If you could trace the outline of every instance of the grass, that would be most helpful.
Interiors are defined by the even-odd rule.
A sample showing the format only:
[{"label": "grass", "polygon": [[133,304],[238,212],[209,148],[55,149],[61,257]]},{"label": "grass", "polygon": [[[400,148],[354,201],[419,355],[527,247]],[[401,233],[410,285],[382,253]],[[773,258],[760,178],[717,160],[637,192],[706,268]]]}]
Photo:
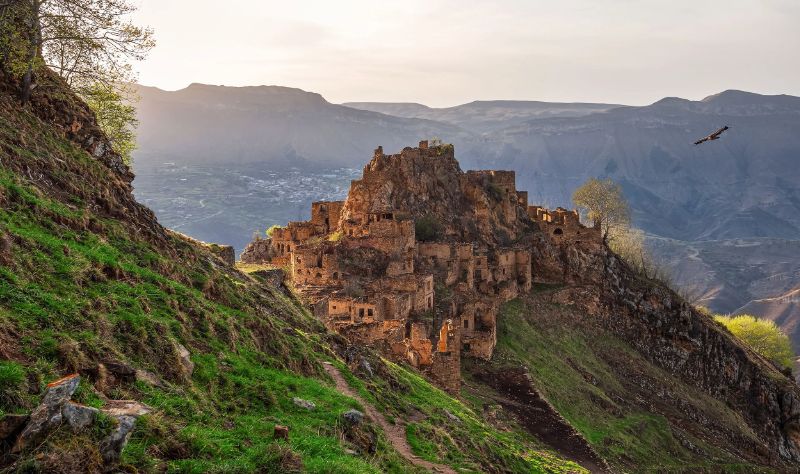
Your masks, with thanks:
[{"label": "grass", "polygon": [[[631,385],[629,378],[650,380],[671,391],[694,410],[742,433],[753,433],[738,416],[721,403],[680,383],[669,374],[651,365],[627,344],[612,336],[580,324],[568,314],[569,309],[559,305],[533,304],[534,295],[530,301],[514,300],[503,305],[498,320],[498,345],[495,360],[500,364],[525,365],[536,386],[566,419],[581,433],[600,455],[621,469],[685,471],[712,469],[745,472],[756,467],[743,464],[736,456],[692,435],[686,430],[676,435],[674,426],[663,413],[649,409],[647,400],[652,394]],[[706,454],[698,455],[688,449],[679,439],[686,439]],[[682,417],[676,411],[673,416]]]},{"label": "grass", "polygon": [[399,422],[410,420],[406,425],[406,438],[415,455],[432,462],[450,465],[460,472],[483,472],[488,465],[498,472],[585,472],[579,465],[552,454],[522,431],[511,432],[503,431],[485,421],[467,401],[456,399],[431,384],[412,369],[382,359],[372,361],[371,365],[376,368],[376,376],[363,380],[347,372],[343,374],[346,380],[364,399],[377,406],[386,416],[388,420]]},{"label": "grass", "polygon": [[[40,402],[42,386],[62,375],[79,371],[83,378],[74,400],[100,408],[104,402],[93,387],[97,362],[112,359],[155,374],[160,384],[122,381],[103,389],[111,399],[138,399],[154,408],[153,413],[140,418],[123,455],[121,470],[184,472],[309,472],[328,473],[411,472],[415,469],[392,448],[382,434],[377,435],[374,453],[363,452],[346,438],[338,416],[348,408],[364,408],[337,392],[321,367],[322,360],[334,361],[358,392],[398,421],[418,409],[426,416],[413,427],[413,445],[427,458],[438,456],[470,473],[491,465],[508,472],[569,471],[571,464],[534,451],[527,439],[492,429],[467,406],[434,387],[409,369],[386,362],[380,375],[364,379],[354,376],[335,356],[324,328],[297,300],[222,265],[207,247],[175,233],[161,232],[147,212],[137,207],[128,191],[106,167],[76,147],[59,132],[9,100],[0,97],[0,342],[7,360],[0,361],[0,412],[29,412]],[[98,461],[97,443],[111,429],[111,420],[102,419],[93,431],[76,436],[61,429],[20,457],[15,470],[50,471],[59,468],[95,466]],[[189,349],[195,367],[191,375],[181,369],[179,344]],[[276,423],[290,427],[289,442],[272,439]],[[295,406],[293,396],[313,401],[317,407],[313,411]],[[443,410],[454,413],[463,423],[450,421]]]}]

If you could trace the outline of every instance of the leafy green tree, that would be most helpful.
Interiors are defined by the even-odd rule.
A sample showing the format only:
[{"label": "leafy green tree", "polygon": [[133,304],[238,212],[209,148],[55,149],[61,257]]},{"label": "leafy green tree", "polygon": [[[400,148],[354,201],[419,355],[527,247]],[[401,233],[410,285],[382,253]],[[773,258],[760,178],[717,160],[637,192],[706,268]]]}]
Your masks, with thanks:
[{"label": "leafy green tree", "polygon": [[591,178],[573,193],[573,202],[592,223],[601,230],[604,241],[607,241],[610,234],[621,229],[627,229],[630,225],[630,209],[620,186],[610,179],[603,179]]},{"label": "leafy green tree", "polygon": [[135,127],[138,123],[135,106],[131,104],[133,100],[133,92],[123,87],[116,87],[99,82],[81,90],[81,95],[95,114],[99,125],[108,137],[114,151],[118,153],[126,164],[130,165],[132,160],[132,153],[136,147]]},{"label": "leafy green tree", "polygon": [[758,318],[751,315],[725,316],[715,314],[714,319],[725,327],[738,338],[750,346],[754,351],[771,360],[782,369],[791,369],[794,356],[788,336],[781,331],[773,321]]},{"label": "leafy green tree", "polygon": [[96,114],[98,123],[110,140],[113,148],[130,165],[131,154],[135,147],[135,128],[137,124],[133,96],[128,84],[135,79],[129,61],[142,59],[155,43],[150,29],[139,27],[129,21],[129,17],[136,9],[131,0],[0,0],[0,61],[4,72],[20,79],[20,96],[23,103],[29,101],[36,82],[37,72],[43,67],[47,67],[58,74],[83,98]]},{"label": "leafy green tree", "polygon": [[425,215],[415,220],[415,233],[416,239],[423,242],[434,241],[439,239],[443,230],[442,224],[432,215]]},{"label": "leafy green tree", "polygon": [[271,238],[276,230],[283,229],[284,227],[280,225],[273,225],[266,230],[266,235]]},{"label": "leafy green tree", "polygon": [[21,73],[21,99],[27,102],[33,89],[37,70],[45,65],[60,75],[68,84],[76,89],[93,87],[97,82],[109,86],[130,80],[132,75],[129,61],[142,59],[155,43],[150,29],[139,27],[130,22],[129,17],[136,9],[131,0],[0,0],[0,30],[4,35],[4,65],[9,72]]}]

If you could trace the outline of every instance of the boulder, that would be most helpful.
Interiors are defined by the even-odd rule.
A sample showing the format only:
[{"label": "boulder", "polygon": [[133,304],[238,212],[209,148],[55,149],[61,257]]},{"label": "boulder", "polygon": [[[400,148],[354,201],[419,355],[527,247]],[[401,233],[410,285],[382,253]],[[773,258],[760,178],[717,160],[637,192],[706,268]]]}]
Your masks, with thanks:
[{"label": "boulder", "polygon": [[102,408],[102,412],[111,417],[120,417],[125,416],[134,417],[138,417],[152,412],[152,408],[140,402],[133,400],[108,400]]},{"label": "boulder", "polygon": [[446,409],[443,410],[448,419],[458,424],[462,424],[462,420],[457,416]]},{"label": "boulder", "polygon": [[363,421],[364,415],[363,413],[359,411],[354,409],[350,409],[342,414],[342,418],[347,424],[352,425],[358,425]]},{"label": "boulder", "polygon": [[179,358],[179,362],[184,373],[189,377],[192,375],[194,368],[194,364],[190,359],[191,354],[187,348],[180,343],[176,343],[176,350],[178,354]]},{"label": "boulder", "polygon": [[298,397],[294,397],[293,399],[293,403],[299,407],[304,408],[308,410],[314,410],[316,407],[315,403],[310,401],[299,398]]},{"label": "boulder", "polygon": [[135,380],[146,384],[155,387],[163,387],[164,385],[160,378],[156,375],[151,372],[145,370],[137,369],[135,372]]},{"label": "boulder", "polygon": [[117,361],[105,361],[102,363],[108,371],[116,377],[122,379],[130,379],[134,378],[136,373],[136,369],[129,365],[125,363]]},{"label": "boulder", "polygon": [[18,453],[40,440],[61,423],[63,418],[62,411],[64,405],[68,402],[80,383],[80,376],[75,373],[47,385],[41,404],[31,413],[29,421],[18,438],[12,449],[12,453]]},{"label": "boulder", "polygon": [[84,430],[93,424],[97,417],[99,410],[95,408],[86,406],[75,402],[69,401],[62,407],[62,413],[63,421],[67,423],[74,433]]},{"label": "boulder", "polygon": [[279,425],[275,425],[273,439],[283,439],[287,441],[289,440],[289,429],[287,426]]},{"label": "boulder", "polygon": [[106,465],[115,465],[119,461],[122,451],[126,445],[134,428],[136,420],[135,416],[117,416],[118,426],[100,443],[100,453]]}]

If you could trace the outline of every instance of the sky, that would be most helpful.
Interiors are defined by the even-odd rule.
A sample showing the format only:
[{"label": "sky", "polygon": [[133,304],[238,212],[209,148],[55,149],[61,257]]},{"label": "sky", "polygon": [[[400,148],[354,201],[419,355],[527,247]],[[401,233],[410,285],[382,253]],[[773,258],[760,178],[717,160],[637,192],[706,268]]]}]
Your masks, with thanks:
[{"label": "sky", "polygon": [[133,21],[154,28],[158,44],[146,60],[136,65],[140,83],[168,90],[180,89],[194,82],[231,86],[282,85],[320,93],[329,101],[337,103],[349,101],[415,102],[437,107],[450,106],[477,100],[502,99],[617,103],[643,106],[670,95],[696,100],[730,88],[762,93],[800,95],[800,0],[387,0],[225,0],[131,0],[140,7]]}]

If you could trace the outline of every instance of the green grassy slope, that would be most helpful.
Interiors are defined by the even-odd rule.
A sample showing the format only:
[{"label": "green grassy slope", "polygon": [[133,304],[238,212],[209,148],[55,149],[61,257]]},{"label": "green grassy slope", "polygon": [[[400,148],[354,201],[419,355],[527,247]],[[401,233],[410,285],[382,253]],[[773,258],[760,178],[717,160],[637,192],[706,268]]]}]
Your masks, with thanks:
[{"label": "green grassy slope", "polygon": [[[28,412],[39,403],[43,384],[74,371],[84,376],[75,400],[100,407],[104,398],[139,400],[155,408],[154,413],[141,418],[123,455],[123,468],[128,471],[213,472],[415,472],[379,433],[374,453],[352,454],[360,448],[345,436],[338,417],[357,402],[338,393],[320,365],[323,360],[335,360],[344,343],[330,334],[294,299],[226,266],[200,244],[162,229],[131,199],[129,191],[112,172],[12,99],[0,96],[0,414]],[[409,429],[409,438],[421,456],[474,471],[505,472],[575,471],[573,464],[535,449],[535,444],[521,435],[504,435],[485,423],[476,413],[405,368],[383,363],[370,354],[378,374],[358,379],[340,362],[345,376],[374,404],[400,421],[413,413],[423,413]],[[100,471],[97,441],[111,428],[107,419],[93,430],[77,437],[61,429],[5,467],[14,472]],[[156,374],[160,384],[124,381],[96,390],[98,361],[118,361]],[[179,343],[189,349],[195,368],[190,376],[179,369]],[[290,442],[271,440],[275,423],[290,426]],[[293,396],[311,400],[318,406],[312,412],[294,405]],[[465,421],[446,424],[445,408]]]},{"label": "green grassy slope", "polygon": [[655,471],[682,472],[761,472],[760,468],[749,465],[724,446],[715,435],[727,431],[741,433],[743,438],[756,437],[737,414],[720,402],[682,383],[668,373],[652,365],[623,341],[594,326],[571,307],[547,302],[548,290],[540,288],[525,300],[515,300],[504,305],[498,320],[498,348],[493,364],[500,366],[525,366],[537,387],[554,406],[589,442],[599,454],[618,469],[633,472]]}]

